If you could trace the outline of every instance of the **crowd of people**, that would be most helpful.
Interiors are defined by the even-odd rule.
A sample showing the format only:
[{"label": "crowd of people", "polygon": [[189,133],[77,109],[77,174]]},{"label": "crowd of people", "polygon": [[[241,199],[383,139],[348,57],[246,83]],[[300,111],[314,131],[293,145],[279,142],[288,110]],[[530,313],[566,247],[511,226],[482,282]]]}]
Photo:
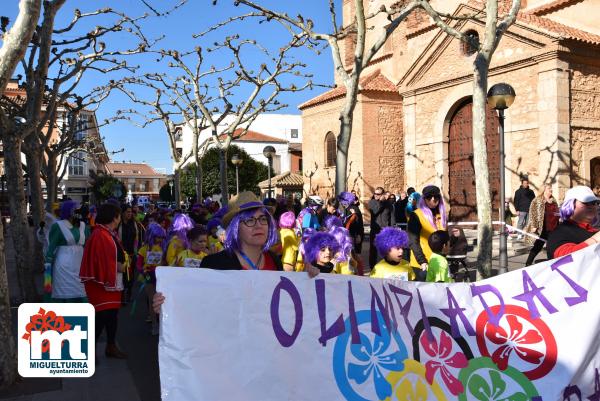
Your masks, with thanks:
[{"label": "crowd of people", "polygon": [[[187,211],[158,209],[151,205],[141,211],[137,206],[110,201],[89,209],[70,200],[57,204],[38,230],[38,239],[43,243],[46,260],[45,289],[47,300],[54,302],[90,302],[96,309],[96,336],[107,330],[106,356],[118,358],[127,357],[115,343],[119,307],[130,302],[148,302],[150,331],[158,335],[158,315],[165,296],[156,292],[156,267],[163,266],[228,270],[266,270],[308,273],[312,277],[321,274],[346,274],[409,281],[452,282],[455,271],[449,267],[446,256],[466,254],[466,239],[461,229],[448,227],[447,209],[439,187],[427,184],[419,194],[412,187],[397,197],[378,186],[364,208],[370,213],[369,258],[365,262],[361,255],[365,233],[360,201],[355,192],[344,192],[325,201],[317,195],[307,197],[303,209],[288,199],[260,199],[251,192],[243,192],[232,198],[227,208],[209,199]],[[525,233],[534,233],[535,242],[527,261],[530,265],[547,240],[548,258],[562,256],[600,241],[600,234],[597,228],[599,199],[589,188],[580,186],[568,190],[560,208],[552,195],[552,187],[545,186],[539,196],[532,198],[526,216],[518,222]],[[519,209],[526,208],[519,202]]]}]

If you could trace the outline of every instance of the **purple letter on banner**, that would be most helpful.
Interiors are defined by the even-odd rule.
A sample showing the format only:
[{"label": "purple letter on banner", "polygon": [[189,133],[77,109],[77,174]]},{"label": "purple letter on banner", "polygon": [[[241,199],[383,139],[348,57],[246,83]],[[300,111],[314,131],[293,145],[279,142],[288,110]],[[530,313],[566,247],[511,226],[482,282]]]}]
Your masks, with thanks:
[{"label": "purple letter on banner", "polygon": [[[473,296],[478,296],[487,314],[490,324],[498,327],[500,320],[504,314],[505,304],[502,296],[499,290],[493,286],[489,284],[481,285],[471,284],[471,292]],[[498,299],[500,303],[498,314],[494,314],[489,307],[486,302],[483,296],[485,292],[490,292],[494,294]]]},{"label": "purple letter on banner", "polygon": [[[408,318],[413,296],[410,291],[404,290],[391,284],[388,284],[390,290],[394,295],[397,301],[399,309],[404,320],[407,329],[411,337],[415,334],[413,327],[412,327]],[[403,306],[399,298],[399,294],[408,296],[408,300]]]},{"label": "purple letter on banner", "polygon": [[318,311],[321,328],[321,335],[318,340],[323,346],[326,346],[327,340],[334,338],[345,332],[345,327],[343,313],[338,317],[331,327],[327,328],[326,323],[326,310],[325,287],[325,280],[321,279],[315,279],[315,285],[317,300]]},{"label": "purple letter on banner", "polygon": [[[275,334],[278,340],[283,347],[290,347],[295,341],[301,329],[303,321],[303,310],[299,292],[294,285],[291,280],[285,277],[281,277],[280,283],[275,287],[271,302],[270,311],[272,322],[272,326]],[[281,325],[281,322],[279,316],[279,307],[281,292],[282,290],[288,293],[294,305],[295,319],[294,329],[291,335],[286,332]]]},{"label": "purple letter on banner", "polygon": [[431,343],[434,340],[433,333],[427,316],[426,313],[421,295],[421,294],[418,288],[417,287],[417,292],[420,310],[421,312],[422,319],[424,326],[424,331],[426,332],[427,338]]},{"label": "purple letter on banner", "polygon": [[397,324],[394,318],[394,311],[392,302],[387,290],[383,287],[385,306],[376,291],[372,285],[370,285],[371,289],[371,329],[374,334],[381,336],[379,321],[376,310],[376,305],[382,314],[388,333],[397,329]]},{"label": "purple letter on banner", "polygon": [[546,287],[537,287],[531,278],[525,270],[522,270],[523,284],[524,293],[513,297],[513,298],[526,303],[532,319],[536,319],[541,316],[535,303],[536,296],[547,311],[552,314],[557,312],[557,310],[542,293],[542,290]]},{"label": "purple letter on banner", "polygon": [[360,344],[361,342],[358,327],[355,309],[353,294],[351,281],[348,281],[348,287],[349,309],[349,317],[351,333],[352,340],[352,344]]},{"label": "purple letter on banner", "polygon": [[571,401],[571,396],[575,396],[577,397],[577,401],[582,401],[582,395],[580,390],[578,386],[576,385],[570,385],[565,388],[563,392],[563,400],[566,401]]},{"label": "purple letter on banner", "polygon": [[578,295],[575,297],[566,297],[565,300],[569,306],[573,306],[579,303],[586,302],[587,298],[588,291],[576,283],[563,272],[558,268],[561,266],[573,262],[573,258],[571,254],[559,259],[551,265],[552,271],[557,271],[576,293]]},{"label": "purple letter on banner", "polygon": [[452,336],[456,338],[460,337],[460,331],[458,327],[457,316],[460,318],[467,332],[470,336],[474,336],[476,334],[475,331],[464,314],[463,312],[467,308],[461,308],[455,298],[451,292],[449,287],[446,287],[448,303],[448,308],[440,309],[444,314],[450,318]]}]

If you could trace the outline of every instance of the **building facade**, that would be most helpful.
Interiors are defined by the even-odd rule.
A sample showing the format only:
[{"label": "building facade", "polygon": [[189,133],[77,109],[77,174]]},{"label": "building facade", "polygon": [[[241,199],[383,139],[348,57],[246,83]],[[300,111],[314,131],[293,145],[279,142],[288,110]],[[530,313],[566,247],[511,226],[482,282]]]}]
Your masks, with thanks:
[{"label": "building facade", "polygon": [[[235,139],[232,144],[241,147],[254,159],[266,165],[268,162],[262,152],[264,147],[269,145],[275,148],[276,154],[273,160],[273,166],[276,175],[290,171],[296,173],[302,170],[302,119],[300,115],[282,114],[261,114],[251,124],[244,133],[245,129],[239,128],[234,134]],[[185,156],[191,151],[193,136],[190,128],[184,125],[177,139],[176,144],[179,152]],[[228,116],[218,128],[217,132],[221,134],[236,116]],[[211,130],[204,130],[200,135],[198,143],[202,143],[211,137]]]},{"label": "building facade", "polygon": [[127,191],[127,195],[137,199],[141,196],[146,196],[151,200],[159,200],[159,193],[161,187],[168,183],[169,179],[166,174],[159,173],[150,166],[144,163],[125,163],[111,162],[106,165],[108,174],[120,180],[125,186]]},{"label": "building facade", "polygon": [[[428,183],[440,185],[453,210],[453,217],[461,220],[473,218],[475,214],[475,177],[473,165],[471,106],[473,50],[460,41],[441,32],[423,12],[416,12],[403,22],[366,71],[361,81],[350,148],[348,189],[356,189],[363,200],[369,199],[375,187],[379,186],[397,192],[411,185],[419,190]],[[600,28],[591,16],[600,14],[600,2],[593,0],[524,0],[516,22],[503,37],[494,55],[489,74],[489,86],[501,82],[509,83],[517,93],[514,104],[505,112],[506,194],[512,194],[518,187],[522,176],[528,177],[534,189],[540,189],[545,182],[551,182],[559,199],[573,184],[600,185]],[[303,114],[304,140],[303,150],[305,171],[313,167],[312,186],[306,190],[326,196],[332,193],[334,170],[331,154],[339,127],[338,117],[345,93],[344,87],[338,87],[300,106]],[[498,204],[498,118],[494,110],[488,110],[487,122],[488,154],[493,196]],[[484,8],[480,1],[431,1],[436,9],[457,15],[472,14]],[[462,32],[483,37],[484,22],[459,20],[453,23]],[[344,16],[347,22],[352,14],[353,1],[344,1]],[[372,0],[367,2],[371,10],[393,1]],[[352,51],[352,43],[346,44],[345,55]]]}]

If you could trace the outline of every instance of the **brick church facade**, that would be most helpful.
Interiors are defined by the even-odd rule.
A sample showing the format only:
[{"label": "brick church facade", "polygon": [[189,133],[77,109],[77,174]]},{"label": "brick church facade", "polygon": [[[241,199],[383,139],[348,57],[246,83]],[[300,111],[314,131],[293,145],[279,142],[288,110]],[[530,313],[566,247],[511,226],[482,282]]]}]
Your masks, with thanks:
[{"label": "brick church facade", "polygon": [[[375,187],[382,186],[395,193],[412,186],[419,190],[428,182],[439,185],[453,209],[453,216],[458,219],[472,218],[475,204],[474,192],[476,181],[472,165],[471,108],[473,55],[468,46],[438,30],[424,13],[416,12],[403,22],[363,75],[354,118],[354,127],[350,146],[348,190],[355,189],[364,201],[369,199]],[[600,12],[600,2],[593,0],[522,0],[522,7],[516,22],[504,36],[494,55],[489,75],[489,86],[501,82],[509,83],[518,94],[514,103],[505,113],[506,175],[506,193],[510,195],[517,189],[522,176],[528,177],[535,191],[550,180],[560,200],[566,188],[576,184],[600,185],[600,28],[594,19]],[[344,101],[345,90],[339,86],[301,105],[304,135],[303,148],[305,174],[314,172],[309,184],[305,182],[305,191],[326,197],[332,195],[335,172],[335,137],[339,129],[339,113]],[[493,110],[488,110],[488,154],[493,195],[498,203],[498,118]],[[457,15],[470,14],[485,7],[477,0],[440,0],[431,2],[437,9]],[[484,22],[456,21],[455,28],[483,38]],[[345,21],[352,16],[353,1],[343,0]],[[365,0],[365,6],[373,11],[388,0]],[[352,43],[348,42],[344,49],[346,54],[352,54]]]}]

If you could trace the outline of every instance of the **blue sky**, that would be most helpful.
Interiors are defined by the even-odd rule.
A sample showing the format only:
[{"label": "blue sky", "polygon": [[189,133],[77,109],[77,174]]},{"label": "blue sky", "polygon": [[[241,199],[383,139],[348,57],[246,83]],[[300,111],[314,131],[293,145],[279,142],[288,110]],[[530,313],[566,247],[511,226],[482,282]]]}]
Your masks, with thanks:
[{"label": "blue sky", "polygon": [[[237,33],[242,37],[254,39],[269,49],[277,49],[288,40],[287,33],[276,24],[237,23],[204,39],[193,39],[192,34],[200,32],[216,23],[244,12],[243,7],[234,7],[231,0],[219,0],[218,5],[213,7],[211,0],[192,0],[167,17],[152,17],[143,22],[143,30],[149,38],[167,35],[160,43],[159,48],[176,49],[181,51],[190,50],[197,45],[207,47],[225,35]],[[101,128],[107,150],[114,151],[124,148],[124,152],[111,156],[114,161],[124,160],[138,162],[144,161],[156,168],[161,168],[171,173],[171,161],[167,138],[162,124],[155,123],[143,129],[123,121]],[[57,16],[56,28],[62,28],[72,19],[74,9],[79,8],[83,13],[104,7],[111,7],[134,17],[150,10],[139,0],[98,0],[94,1],[68,0]],[[304,17],[312,19],[317,27],[329,32],[330,17],[326,0],[281,1],[261,0],[262,5],[294,15],[301,13]],[[315,83],[333,84],[333,70],[330,52],[327,48],[320,56],[305,50],[296,53],[296,57],[308,65],[305,72],[313,74]],[[318,87],[304,92],[283,94],[279,102],[289,104],[281,113],[299,114],[298,105],[327,89]],[[113,116],[117,109],[136,107],[123,95],[115,94],[108,98],[97,111],[98,121]],[[130,62],[141,67],[138,73],[161,71],[155,56],[146,55],[133,57]],[[110,79],[108,75],[93,73],[85,76],[80,86],[81,93]],[[9,16],[13,22],[18,10],[18,0],[2,0],[3,8],[0,14]],[[108,46],[116,47],[133,43],[126,34],[115,34],[107,42]],[[85,32],[97,25],[108,23],[106,17],[101,16],[82,25],[77,33]],[[175,4],[177,0],[145,0],[154,7],[166,7],[166,3]],[[230,60],[214,59],[209,62],[218,66]],[[258,62],[252,54],[246,57],[249,63]],[[77,36],[72,32],[68,37]]]}]

